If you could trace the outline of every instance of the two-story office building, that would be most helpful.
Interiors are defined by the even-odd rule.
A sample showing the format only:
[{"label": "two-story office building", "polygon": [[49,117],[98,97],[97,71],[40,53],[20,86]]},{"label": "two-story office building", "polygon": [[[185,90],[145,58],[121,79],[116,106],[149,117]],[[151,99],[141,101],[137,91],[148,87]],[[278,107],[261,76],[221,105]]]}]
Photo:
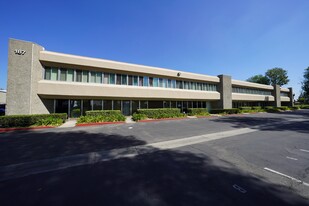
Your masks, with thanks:
[{"label": "two-story office building", "polygon": [[184,113],[189,108],[228,108],[244,106],[261,106],[272,105],[277,106],[293,104],[293,94],[292,89],[281,88],[277,85],[273,86],[251,83],[244,81],[233,80],[228,75],[211,76],[167,69],[93,58],[79,56],[47,51],[41,46],[31,42],[9,39],[7,97],[7,115],[18,114],[38,114],[66,112],[70,116],[78,116],[89,110],[121,110],[123,114],[130,115],[140,108],[180,108]]}]

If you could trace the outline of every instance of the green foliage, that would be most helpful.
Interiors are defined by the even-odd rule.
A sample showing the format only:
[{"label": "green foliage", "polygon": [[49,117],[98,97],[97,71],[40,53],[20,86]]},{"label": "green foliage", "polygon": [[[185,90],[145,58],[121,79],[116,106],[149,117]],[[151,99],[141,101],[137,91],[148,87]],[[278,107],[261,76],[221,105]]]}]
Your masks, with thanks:
[{"label": "green foliage", "polygon": [[81,110],[78,108],[76,108],[71,111],[71,116],[74,118],[76,118],[80,116],[81,114]]},{"label": "green foliage", "polygon": [[261,84],[270,85],[270,82],[269,78],[263,75],[257,75],[253,76],[247,79],[248,82],[258,83]]},{"label": "green foliage", "polygon": [[104,116],[113,115],[117,115],[122,114],[120,110],[95,110],[91,111],[86,111],[86,116]]},{"label": "green foliage", "polygon": [[63,119],[60,118],[48,117],[46,118],[45,118],[38,120],[35,124],[35,125],[40,126],[58,126],[62,124],[63,123]]},{"label": "green foliage", "polygon": [[67,114],[65,113],[59,113],[55,114],[44,114],[24,115],[17,115],[1,116],[0,119],[0,127],[8,128],[9,127],[27,127],[35,125],[45,125],[43,126],[51,125],[55,126],[59,125],[64,122],[67,118]]},{"label": "green foliage", "polygon": [[188,108],[188,114],[192,116],[208,116],[210,115],[207,109],[205,108]]},{"label": "green foliage", "polygon": [[277,108],[280,110],[285,111],[287,111],[291,109],[287,106],[282,106]]},{"label": "green foliage", "polygon": [[289,108],[292,110],[298,110],[302,107],[298,106],[293,106]]},{"label": "green foliage", "polygon": [[169,118],[182,117],[186,116],[184,114],[180,113],[180,109],[176,108],[162,108],[160,109],[138,109],[137,112],[139,114],[143,114],[147,116],[149,118],[156,119]]},{"label": "green foliage", "polygon": [[112,122],[125,121],[125,116],[120,113],[112,113],[108,114],[102,115],[97,114],[95,115],[91,115],[81,116],[77,121],[77,123],[90,123],[107,122]]},{"label": "green foliage", "polygon": [[144,114],[142,114],[134,113],[132,116],[133,121],[138,121],[142,120],[147,119],[147,116]]},{"label": "green foliage", "polygon": [[236,114],[240,113],[240,110],[237,108],[234,108],[230,109],[214,109],[209,112],[212,114]]},{"label": "green foliage", "polygon": [[303,102],[308,103],[309,103],[309,66],[306,70],[305,68],[304,76],[303,74],[304,80],[302,82],[302,86]]},{"label": "green foliage", "polygon": [[270,84],[273,85],[279,85],[281,86],[287,84],[289,81],[287,74],[287,71],[281,68],[272,68],[274,69],[269,69],[265,74],[266,77],[270,80]]},{"label": "green foliage", "polygon": [[276,107],[271,106],[267,106],[264,108],[266,112],[271,113],[275,113],[280,112],[280,109]]},{"label": "green foliage", "polygon": [[252,109],[253,111],[258,112],[263,112],[264,111],[261,106],[253,106]]},{"label": "green foliage", "polygon": [[301,109],[309,109],[309,105],[301,105]]}]

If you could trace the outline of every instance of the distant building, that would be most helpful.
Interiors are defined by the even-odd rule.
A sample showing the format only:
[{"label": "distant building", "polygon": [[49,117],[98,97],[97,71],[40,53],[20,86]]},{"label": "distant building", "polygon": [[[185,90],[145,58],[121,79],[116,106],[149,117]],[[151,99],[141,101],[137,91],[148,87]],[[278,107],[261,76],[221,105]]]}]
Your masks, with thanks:
[{"label": "distant building", "polygon": [[226,75],[211,76],[147,66],[79,56],[47,51],[41,46],[31,42],[10,39],[9,44],[7,99],[6,113],[10,115],[15,114],[38,114],[66,112],[69,116],[74,113],[84,114],[87,110],[121,110],[123,114],[130,115],[140,108],[179,108],[185,112],[189,108],[218,108],[225,109],[243,106],[265,106],[270,105],[277,106],[293,104],[292,88],[287,89],[276,86],[265,85],[235,80]]},{"label": "distant building", "polygon": [[6,104],[6,90],[0,90],[0,105]]}]

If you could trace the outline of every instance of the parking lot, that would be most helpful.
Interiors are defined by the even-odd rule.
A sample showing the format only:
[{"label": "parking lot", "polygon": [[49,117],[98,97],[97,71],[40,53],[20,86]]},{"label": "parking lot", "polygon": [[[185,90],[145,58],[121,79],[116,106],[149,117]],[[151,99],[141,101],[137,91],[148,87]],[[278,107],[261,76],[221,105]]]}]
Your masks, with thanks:
[{"label": "parking lot", "polygon": [[244,115],[195,119],[190,119],[115,125],[96,126],[80,128],[63,128],[35,131],[0,133],[0,205],[192,205],[308,205],[309,189],[309,110],[296,111],[272,114],[263,113]]}]

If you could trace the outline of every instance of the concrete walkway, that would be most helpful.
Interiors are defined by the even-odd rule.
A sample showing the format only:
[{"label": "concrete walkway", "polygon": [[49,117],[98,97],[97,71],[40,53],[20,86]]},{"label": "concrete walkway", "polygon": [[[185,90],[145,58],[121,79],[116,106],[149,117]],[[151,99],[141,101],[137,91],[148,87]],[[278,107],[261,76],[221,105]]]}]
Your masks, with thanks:
[{"label": "concrete walkway", "polygon": [[65,123],[58,127],[61,128],[66,128],[75,127],[75,125],[77,121],[76,119],[68,119]]}]

